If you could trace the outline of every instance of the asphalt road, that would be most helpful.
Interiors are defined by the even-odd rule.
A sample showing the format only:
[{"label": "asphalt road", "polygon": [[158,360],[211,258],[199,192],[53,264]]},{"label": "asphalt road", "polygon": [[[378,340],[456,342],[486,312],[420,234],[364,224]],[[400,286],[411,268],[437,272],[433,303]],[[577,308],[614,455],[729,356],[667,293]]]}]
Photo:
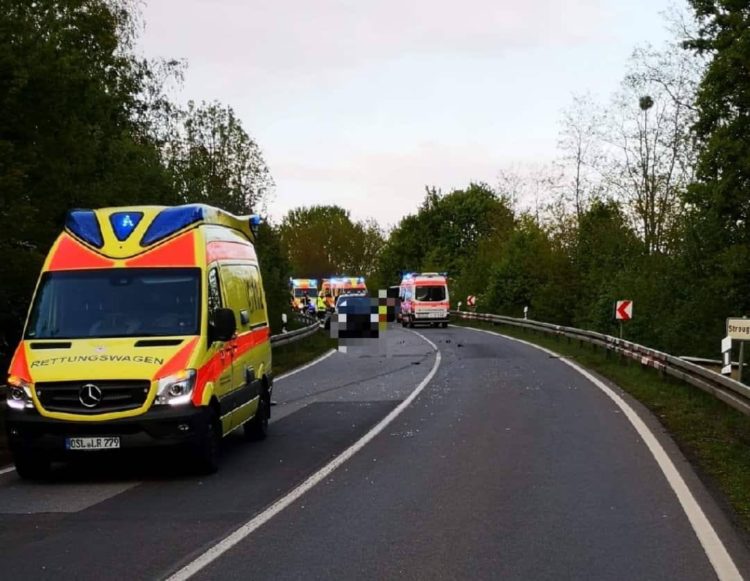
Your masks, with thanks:
[{"label": "asphalt road", "polygon": [[[228,438],[221,471],[210,478],[194,478],[164,456],[129,458],[59,468],[52,483],[28,484],[12,473],[0,476],[0,542],[3,549],[0,579],[148,579],[166,577],[210,552],[223,538],[258,515],[362,437],[389,414],[436,368],[435,375],[411,404],[348,461],[196,574],[198,579],[459,579],[713,579],[717,575],[657,461],[615,403],[591,382],[564,363],[528,346],[469,330],[454,327],[420,331],[439,348],[440,362],[433,348],[416,334],[398,329],[388,333],[386,352],[336,354],[276,384],[271,433],[265,443],[247,444],[238,436]],[[741,571],[747,564],[747,549],[668,440],[667,447]]]}]

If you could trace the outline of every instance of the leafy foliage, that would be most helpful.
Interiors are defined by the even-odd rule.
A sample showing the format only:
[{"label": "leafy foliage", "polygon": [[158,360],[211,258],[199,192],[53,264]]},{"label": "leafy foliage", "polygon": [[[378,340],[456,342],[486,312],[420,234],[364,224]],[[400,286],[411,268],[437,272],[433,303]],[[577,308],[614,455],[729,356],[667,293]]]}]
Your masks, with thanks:
[{"label": "leafy foliage", "polygon": [[0,18],[0,231],[0,253],[4,258],[0,265],[0,329],[10,344],[17,336],[43,256],[59,230],[67,210],[73,207],[97,207],[127,203],[170,203],[177,200],[157,149],[149,140],[146,129],[136,121],[141,105],[138,98],[145,81],[142,64],[121,48],[128,46],[133,24],[125,6],[100,0],[5,0]]},{"label": "leafy foliage", "polygon": [[[166,86],[180,79],[184,67],[177,61],[146,62],[133,55],[137,12],[129,0],[4,0],[0,14],[0,232],[0,364],[4,363],[19,334],[34,284],[47,250],[60,231],[67,211],[72,208],[146,204],[210,203],[239,214],[261,208],[274,183],[258,146],[246,133],[231,108],[215,103],[180,108],[166,96]],[[268,226],[262,230],[258,242],[268,296],[285,296],[288,266],[278,248],[278,233]],[[279,306],[271,299],[269,306],[274,317]]]},{"label": "leafy foliage", "polygon": [[300,277],[321,278],[338,275],[363,276],[370,277],[374,271],[376,257],[383,245],[383,234],[375,222],[353,222],[347,211],[337,206],[313,206],[308,208],[298,208],[290,211],[283,220],[280,229],[281,237],[286,254],[291,264],[294,276]]}]

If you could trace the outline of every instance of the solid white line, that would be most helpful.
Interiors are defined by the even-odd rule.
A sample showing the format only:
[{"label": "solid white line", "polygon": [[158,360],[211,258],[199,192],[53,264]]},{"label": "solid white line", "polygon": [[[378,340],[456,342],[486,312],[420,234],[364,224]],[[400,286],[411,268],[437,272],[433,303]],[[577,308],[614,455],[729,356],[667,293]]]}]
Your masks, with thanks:
[{"label": "solid white line", "polygon": [[15,466],[11,465],[0,469],[0,476],[3,475],[10,473],[15,471]]},{"label": "solid white line", "polygon": [[275,382],[280,381],[305,370],[319,363],[336,353],[336,349],[332,349],[321,356],[306,364],[300,367],[294,369],[276,378],[275,377]]},{"label": "solid white line", "polygon": [[519,339],[488,330],[464,327],[468,329],[502,337],[539,349],[557,358],[577,371],[607,395],[623,412],[651,452],[670,486],[674,492],[720,581],[742,581],[742,576],[717,533],[667,453],[649,428],[632,408],[615,392],[603,382],[576,363],[547,348]]},{"label": "solid white line", "polygon": [[404,400],[376,425],[356,442],[334,459],[268,508],[169,577],[167,581],[182,581],[188,579],[218,558],[286,508],[323,480],[353,456],[380,433],[408,407],[432,379],[436,373],[441,362],[441,353],[434,343],[418,332],[412,331],[428,343],[436,352],[435,363],[428,374],[408,397]]}]

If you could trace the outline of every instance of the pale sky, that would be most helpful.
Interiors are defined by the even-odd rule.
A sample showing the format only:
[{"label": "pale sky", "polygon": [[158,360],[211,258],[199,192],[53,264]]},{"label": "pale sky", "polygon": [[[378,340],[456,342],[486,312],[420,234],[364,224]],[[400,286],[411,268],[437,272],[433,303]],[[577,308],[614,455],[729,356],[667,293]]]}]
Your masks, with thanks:
[{"label": "pale sky", "polygon": [[434,185],[446,191],[480,180],[495,185],[500,169],[548,162],[555,158],[560,115],[575,93],[589,91],[603,100],[617,87],[632,49],[646,42],[659,46],[669,37],[662,14],[673,0],[328,0],[146,0],[143,12],[145,27],[139,50],[146,56],[187,59],[188,67],[184,85],[175,96],[179,101],[216,99],[233,107],[247,130],[260,144],[277,185],[270,207],[271,218],[279,219],[290,209],[301,205],[338,204],[350,210],[354,219],[375,218],[384,226],[393,225],[404,215],[415,212],[424,196],[424,185]]}]

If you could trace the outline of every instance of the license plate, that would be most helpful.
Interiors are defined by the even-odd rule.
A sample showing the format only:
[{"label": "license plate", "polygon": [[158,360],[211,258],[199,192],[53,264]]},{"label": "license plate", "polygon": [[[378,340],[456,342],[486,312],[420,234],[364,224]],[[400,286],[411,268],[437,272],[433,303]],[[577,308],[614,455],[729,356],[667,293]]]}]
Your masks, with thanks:
[{"label": "license plate", "polygon": [[80,450],[84,451],[93,450],[116,449],[120,448],[120,437],[75,437],[73,438],[66,438],[65,444],[67,450]]}]

